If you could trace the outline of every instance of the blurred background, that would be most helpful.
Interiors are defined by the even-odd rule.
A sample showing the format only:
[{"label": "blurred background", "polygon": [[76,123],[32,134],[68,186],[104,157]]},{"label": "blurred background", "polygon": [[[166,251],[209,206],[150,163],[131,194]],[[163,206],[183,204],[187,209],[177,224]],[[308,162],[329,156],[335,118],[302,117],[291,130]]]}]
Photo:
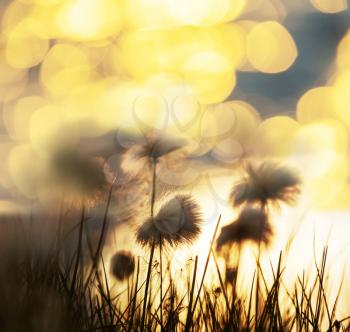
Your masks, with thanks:
[{"label": "blurred background", "polygon": [[[342,267],[349,254],[348,244],[350,196],[349,172],[350,80],[350,12],[347,0],[28,0],[0,1],[0,154],[0,215],[4,219],[20,215],[25,220],[37,219],[49,229],[51,217],[59,213],[61,198],[74,201],[88,188],[80,171],[84,161],[67,170],[65,166],[79,154],[97,159],[106,165],[105,172],[110,183],[123,177],[126,171],[141,172],[143,168],[121,157],[122,152],[141,142],[145,131],[155,131],[186,140],[188,144],[185,152],[192,162],[175,168],[173,159],[163,168],[160,177],[164,184],[177,190],[189,191],[197,197],[203,209],[208,228],[197,244],[197,253],[209,242],[214,222],[221,213],[225,224],[236,214],[226,203],[231,184],[240,176],[239,166],[242,160],[273,160],[293,166],[301,173],[304,182],[302,198],[297,206],[276,213],[278,236],[270,257],[278,257],[279,250],[284,247],[292,230],[296,235],[296,247],[291,259],[299,269],[313,259],[312,238],[316,235],[319,250],[332,235],[333,251],[329,252],[330,260]],[[130,181],[121,209],[117,203],[111,208],[111,218],[116,227],[142,209],[144,202],[136,193],[150,190]],[[130,246],[130,232],[121,230],[111,246]],[[92,213],[91,220],[98,219],[99,209]]]},{"label": "blurred background", "polygon": [[[298,100],[309,88],[325,85],[332,74],[338,44],[349,28],[350,13],[345,1],[316,1],[312,2],[306,1],[283,1],[286,10],[283,23],[292,35],[298,47],[298,57],[292,67],[285,72],[275,75],[269,75],[258,73],[239,73],[237,90],[233,94],[234,98],[244,95],[265,117],[280,112],[294,117]],[[259,103],[259,96],[265,97],[267,101]],[[272,105],[267,105],[269,100]]]},{"label": "blurred background", "polygon": [[[167,132],[183,135],[201,145],[200,154],[205,154],[213,148],[226,130],[224,113],[229,116],[230,110],[207,112],[214,108],[242,108],[234,115],[244,135],[239,138],[231,136],[239,146],[262,140],[254,138],[258,126],[270,140],[263,149],[254,147],[255,152],[268,149],[272,157],[290,157],[290,150],[280,141],[281,127],[285,127],[284,135],[293,136],[297,126],[327,118],[333,120],[319,128],[304,128],[299,136],[315,135],[310,130],[329,130],[333,136],[336,125],[342,127],[343,139],[350,121],[348,107],[350,103],[348,94],[349,12],[346,0],[282,1],[278,0],[238,1],[222,0],[219,7],[212,1],[179,2],[176,6],[167,1],[77,0],[16,0],[1,2],[0,70],[1,148],[3,158],[1,184],[1,196],[5,200],[15,192],[26,198],[37,198],[42,190],[34,174],[50,173],[46,163],[52,153],[63,146],[75,146],[83,138],[101,138],[98,144],[103,145],[104,135],[119,128],[133,133],[145,128],[167,127]],[[230,159],[237,160],[237,151],[230,151],[223,142],[218,149]],[[337,148],[346,151],[347,139],[337,143]],[[288,118],[272,118],[278,115]],[[31,163],[38,158],[38,163]]]}]

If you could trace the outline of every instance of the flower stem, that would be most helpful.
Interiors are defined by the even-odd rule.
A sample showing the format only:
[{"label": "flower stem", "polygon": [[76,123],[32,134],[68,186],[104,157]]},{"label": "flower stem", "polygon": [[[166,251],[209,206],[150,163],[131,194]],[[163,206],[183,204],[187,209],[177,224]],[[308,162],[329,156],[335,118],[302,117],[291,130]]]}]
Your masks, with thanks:
[{"label": "flower stem", "polygon": [[[143,307],[141,322],[141,332],[145,331],[144,330],[145,321],[147,305],[148,292],[151,276],[151,272],[154,253],[155,247],[155,242],[154,240],[151,247],[149,263],[147,273],[145,288]],[[156,169],[157,161],[153,157],[152,162],[152,183],[151,204],[151,209],[150,213],[152,218],[154,215],[154,209],[156,194]]]},{"label": "flower stem", "polygon": [[149,262],[148,267],[146,282],[145,287],[145,292],[144,296],[143,309],[141,323],[141,331],[144,331],[144,327],[146,314],[147,304],[148,291],[150,282],[151,271],[153,258],[155,246],[155,241],[153,241],[151,249]]},{"label": "flower stem", "polygon": [[85,216],[85,208],[83,203],[82,208],[82,210],[80,222],[78,238],[78,244],[76,256],[76,260],[74,269],[72,281],[70,291],[70,295],[72,298],[74,291],[74,289],[78,272],[79,264],[81,258],[82,252],[82,244],[83,232]]},{"label": "flower stem", "polygon": [[162,267],[162,235],[160,234],[159,252],[160,260],[160,317],[161,331],[163,331],[163,314],[162,310],[163,310],[162,304],[163,298],[162,286],[163,284]]},{"label": "flower stem", "polygon": [[[198,262],[198,256],[196,256],[195,259],[195,264],[194,268],[192,284],[190,294],[190,296],[188,308],[187,317],[185,326],[184,331],[187,332],[190,330],[190,326],[192,322],[192,317],[194,310],[192,310],[193,299],[194,295],[194,290],[196,281],[196,277]],[[212,246],[210,249],[212,250]]]},{"label": "flower stem", "polygon": [[[256,291],[255,312],[255,330],[257,330],[258,326],[259,307],[260,305],[260,270],[261,250],[261,243],[263,230],[263,226],[261,222],[260,226],[259,235],[258,249],[257,266],[257,272],[256,287]],[[264,213],[267,218],[268,216],[267,202],[264,200],[262,201],[261,202],[261,211]]]},{"label": "flower stem", "polygon": [[156,194],[156,181],[157,161],[154,159],[152,159],[152,186],[151,203],[151,217],[155,216],[154,215],[154,209]]},{"label": "flower stem", "polygon": [[201,291],[204,283],[204,281],[206,274],[210,258],[212,252],[212,248],[215,241],[216,236],[219,226],[221,219],[221,215],[220,215],[217,222],[212,238],[209,249],[208,254],[205,265],[203,274],[201,280],[197,295],[194,302],[193,307],[191,311],[191,315],[193,315],[195,311],[197,303],[198,303],[200,296]]}]

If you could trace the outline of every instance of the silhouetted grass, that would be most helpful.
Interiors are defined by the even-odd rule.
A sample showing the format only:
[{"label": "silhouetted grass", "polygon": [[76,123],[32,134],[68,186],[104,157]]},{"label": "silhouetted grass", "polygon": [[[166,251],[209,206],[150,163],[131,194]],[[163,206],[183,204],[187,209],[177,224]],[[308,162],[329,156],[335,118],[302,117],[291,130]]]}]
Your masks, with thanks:
[{"label": "silhouetted grass", "polygon": [[[282,251],[276,266],[271,266],[272,280],[268,281],[260,263],[261,235],[246,237],[258,244],[258,257],[254,274],[246,290],[242,292],[237,274],[242,274],[239,257],[233,268],[227,257],[225,269],[220,268],[215,244],[218,236],[221,216],[217,220],[202,273],[198,267],[198,255],[176,280],[171,272],[171,262],[159,250],[160,272],[155,247],[162,247],[163,241],[170,238],[168,245],[177,247],[174,243],[181,243],[183,237],[190,240],[199,234],[197,207],[192,200],[179,200],[183,204],[167,203],[155,217],[154,212],[156,179],[155,172],[155,162],[153,162],[151,213],[152,222],[176,222],[177,228],[171,233],[162,238],[164,227],[157,228],[156,234],[144,248],[147,252],[148,262],[124,252],[114,254],[112,274],[118,278],[111,284],[103,253],[109,231],[109,213],[114,185],[114,181],[108,190],[98,232],[93,239],[89,227],[89,214],[83,203],[76,215],[75,226],[68,229],[65,225],[67,213],[60,211],[55,234],[52,239],[47,239],[48,244],[44,250],[20,218],[0,221],[0,331],[181,331],[346,331],[350,329],[349,317],[337,317],[337,306],[340,301],[341,288],[344,281],[343,277],[334,303],[330,303],[327,289],[329,285],[327,265],[327,247],[325,247],[319,263],[314,266],[315,276],[304,274],[296,279],[293,291],[284,286],[284,259]],[[237,236],[236,232],[228,232],[226,240],[240,257],[242,237]],[[208,284],[208,269],[211,259],[214,264],[218,284]],[[127,261],[128,267],[117,269],[123,260]],[[65,241],[68,237],[73,238],[68,247]],[[185,230],[195,230],[187,237]],[[159,283],[154,274],[160,275]],[[261,212],[268,213],[264,207]],[[227,227],[222,229],[221,237]]]},{"label": "silhouetted grass", "polygon": [[[143,303],[145,282],[141,270],[142,261],[138,260],[134,274],[124,283],[125,289],[116,294],[110,284],[102,253],[103,247],[98,245],[99,264],[97,261],[97,252],[90,248],[90,258],[83,260],[82,249],[84,219],[84,209],[79,220],[76,249],[73,256],[64,263],[55,248],[40,256],[32,251],[29,242],[21,252],[15,250],[1,251],[0,316],[1,331],[136,331],[142,328]],[[213,291],[205,282],[206,268],[201,276],[197,272],[198,256],[194,261],[193,265],[183,277],[189,279],[186,289],[178,287],[178,280],[172,279],[169,266],[163,269],[163,286],[162,303],[160,303],[157,284],[150,284],[148,295],[149,301],[146,305],[144,321],[145,331],[323,331],[326,327],[330,331],[349,331],[348,317],[336,317],[336,307],[339,301],[340,287],[335,303],[329,303],[327,299],[327,280],[326,276],[327,248],[325,248],[319,264],[315,264],[316,277],[312,281],[310,276],[301,275],[294,285],[294,292],[285,294],[283,282],[283,256],[281,252],[277,266],[273,268],[273,282],[269,284],[265,281],[264,271],[260,270],[262,280],[259,291],[259,310],[256,316],[255,304],[256,285],[255,276],[251,281],[251,288],[247,291],[248,297],[239,295],[233,282],[225,282],[224,274],[219,267],[213,246],[210,246],[207,261],[213,259],[219,283]],[[100,237],[104,236],[105,229],[102,225]],[[213,239],[218,231],[216,227]],[[155,268],[152,264],[151,270]]]}]

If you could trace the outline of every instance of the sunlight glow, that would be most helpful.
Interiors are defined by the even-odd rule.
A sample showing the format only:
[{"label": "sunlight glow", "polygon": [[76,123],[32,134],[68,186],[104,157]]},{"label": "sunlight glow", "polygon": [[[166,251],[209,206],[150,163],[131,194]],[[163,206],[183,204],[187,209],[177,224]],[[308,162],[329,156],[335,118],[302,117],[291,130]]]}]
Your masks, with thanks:
[{"label": "sunlight glow", "polygon": [[23,21],[16,26],[8,36],[6,48],[6,58],[9,64],[17,68],[25,68],[32,67],[39,64],[43,59],[49,48],[49,43],[43,34],[43,27],[38,23],[31,19]]},{"label": "sunlight glow", "polygon": [[257,133],[256,148],[259,153],[263,156],[267,155],[271,157],[284,157],[289,154],[292,150],[292,142],[294,138],[300,127],[300,124],[292,118],[285,116],[275,116],[267,119],[262,122],[259,127]]},{"label": "sunlight glow", "polygon": [[[140,323],[146,276],[150,273],[149,307],[145,305],[146,323],[153,322],[146,329],[167,330],[172,319],[183,324],[187,317],[200,325],[213,318],[212,327],[224,330],[231,324],[224,291],[228,291],[230,303],[247,309],[254,274],[261,266],[268,286],[273,285],[275,270],[282,250],[283,285],[275,297],[285,325],[294,314],[293,292],[301,289],[296,276],[318,277],[309,268],[314,266],[314,250],[318,259],[324,245],[329,244],[331,264],[330,285],[341,282],[340,270],[345,269],[349,253],[350,165],[349,147],[350,109],[350,29],[340,40],[332,59],[327,51],[319,60],[314,47],[326,35],[324,30],[310,36],[309,25],[301,25],[295,18],[310,19],[311,6],[323,13],[337,13],[347,10],[347,0],[313,0],[309,3],[277,0],[10,0],[0,3],[0,155],[0,237],[0,242],[7,241],[26,249],[20,275],[29,273],[31,281],[37,268],[37,253],[51,255],[57,249],[53,262],[56,274],[51,278],[51,265],[43,275],[63,287],[45,295],[49,299],[57,294],[79,312],[80,299],[92,301],[85,309],[91,325],[126,327],[131,331]],[[138,288],[132,271],[125,279],[110,271],[112,258],[118,250],[129,250],[139,264]],[[193,291],[196,296],[207,259],[214,230],[221,219],[196,310],[188,310],[195,258],[199,259]],[[232,281],[224,280],[229,268],[233,270],[240,261],[236,295]],[[349,314],[345,301],[332,319],[334,323]],[[16,227],[16,241],[8,237],[2,226]],[[252,223],[244,217],[246,211],[258,213]],[[261,302],[269,304],[261,278]],[[30,287],[32,282],[14,280],[16,286]],[[337,291],[331,288],[327,295],[334,304]],[[209,300],[215,304],[215,315],[208,315]],[[11,281],[7,274],[0,268],[0,280]],[[168,311],[171,305],[179,307],[178,315]],[[314,53],[309,63],[305,44]],[[252,311],[249,323],[251,327],[257,322]],[[246,320],[246,312],[240,311],[236,318]],[[164,302],[158,291],[162,279]],[[99,314],[106,308],[106,313],[101,323]],[[259,304],[259,291],[252,298]],[[20,298],[11,288],[11,298]],[[329,323],[325,314],[320,325]],[[336,325],[321,327],[330,331]],[[27,297],[26,288],[20,296]]]},{"label": "sunlight glow", "polygon": [[327,13],[337,13],[343,11],[345,11],[348,7],[348,1],[346,0],[310,0],[311,4],[317,9],[322,12]]},{"label": "sunlight glow", "polygon": [[[89,81],[92,72],[88,58],[80,48],[69,44],[57,44],[51,48],[44,60],[41,67],[40,76],[43,84],[51,93],[60,95],[70,93],[73,89],[77,89],[83,84]],[[69,53],[69,57],[65,56]]]},{"label": "sunlight glow", "polygon": [[276,73],[287,70],[294,62],[298,54],[297,48],[292,37],[286,29],[277,22],[271,21],[257,24],[249,33],[247,39],[247,55],[252,66],[260,71],[267,73]]},{"label": "sunlight glow", "polygon": [[82,40],[97,40],[106,38],[110,36],[118,34],[121,28],[121,18],[120,9],[116,0],[73,0],[68,2],[67,7],[63,9],[62,13],[59,17],[59,25],[66,35]]},{"label": "sunlight glow", "polygon": [[345,70],[350,68],[350,56],[349,58],[350,50],[350,29],[346,34],[340,42],[337,49],[337,54],[336,59],[337,65],[339,69]]},{"label": "sunlight glow", "polygon": [[181,0],[176,2],[168,1],[171,7],[172,13],[176,19],[183,24],[202,25],[210,25],[230,21],[239,16],[245,7],[246,3],[246,0],[232,1],[234,0],[197,0],[191,1]]},{"label": "sunlight glow", "polygon": [[331,87],[318,87],[307,91],[299,100],[297,107],[297,119],[302,123],[307,123],[315,121],[319,119],[326,118],[338,118],[335,112],[334,97],[335,89]]}]

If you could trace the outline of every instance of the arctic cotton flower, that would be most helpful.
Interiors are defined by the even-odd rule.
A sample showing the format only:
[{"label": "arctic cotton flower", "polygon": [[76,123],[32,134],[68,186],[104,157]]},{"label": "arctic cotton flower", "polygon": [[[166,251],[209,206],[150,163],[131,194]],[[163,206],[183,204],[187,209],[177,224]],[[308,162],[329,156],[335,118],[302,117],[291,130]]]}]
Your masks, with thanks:
[{"label": "arctic cotton flower", "polygon": [[217,240],[217,248],[220,249],[223,245],[236,243],[240,244],[246,241],[252,241],[256,243],[263,243],[268,245],[273,234],[271,226],[265,213],[260,208],[252,207],[246,207],[241,213],[237,219],[237,220],[228,225],[223,227],[219,236]]},{"label": "arctic cotton flower", "polygon": [[246,174],[242,181],[234,185],[230,194],[230,199],[234,206],[239,206],[245,203],[260,203],[264,205],[268,203],[277,204],[281,202],[292,204],[295,202],[296,198],[300,192],[300,187],[301,181],[298,175],[289,169],[272,162],[264,162],[258,166],[254,166],[251,164],[246,165]]},{"label": "arctic cotton flower", "polygon": [[148,163],[157,163],[168,155],[181,149],[185,147],[187,143],[184,139],[165,136],[163,133],[154,131],[145,133],[138,139],[133,142],[129,142],[129,146],[125,153],[123,157],[123,162],[124,168],[128,169],[128,165],[135,162],[142,161]]},{"label": "arctic cotton flower", "polygon": [[144,143],[137,147],[135,152],[135,156],[139,158],[148,158],[153,160],[157,160],[162,157],[170,153],[180,149],[184,147],[186,143],[184,140],[180,139],[171,138],[160,135],[154,134],[145,135],[145,139]]},{"label": "arctic cotton flower", "polygon": [[157,245],[167,244],[175,246],[193,242],[198,236],[201,230],[200,225],[202,220],[199,205],[189,196],[183,195],[178,195],[173,198],[163,205],[157,214],[153,217],[149,218],[141,225],[137,231],[137,241],[144,246],[150,246],[154,243]]},{"label": "arctic cotton flower", "polygon": [[113,256],[111,260],[110,271],[113,276],[117,279],[121,281],[126,279],[133,274],[135,267],[135,261],[134,257],[130,252],[126,251],[119,251]]},{"label": "arctic cotton flower", "polygon": [[97,158],[92,158],[84,155],[76,151],[67,149],[56,152],[51,159],[50,167],[51,173],[51,178],[57,186],[62,188],[66,194],[78,197],[79,199],[83,198],[86,202],[90,202],[92,204],[98,200],[106,190],[109,181],[107,178],[103,168],[103,162]]}]

